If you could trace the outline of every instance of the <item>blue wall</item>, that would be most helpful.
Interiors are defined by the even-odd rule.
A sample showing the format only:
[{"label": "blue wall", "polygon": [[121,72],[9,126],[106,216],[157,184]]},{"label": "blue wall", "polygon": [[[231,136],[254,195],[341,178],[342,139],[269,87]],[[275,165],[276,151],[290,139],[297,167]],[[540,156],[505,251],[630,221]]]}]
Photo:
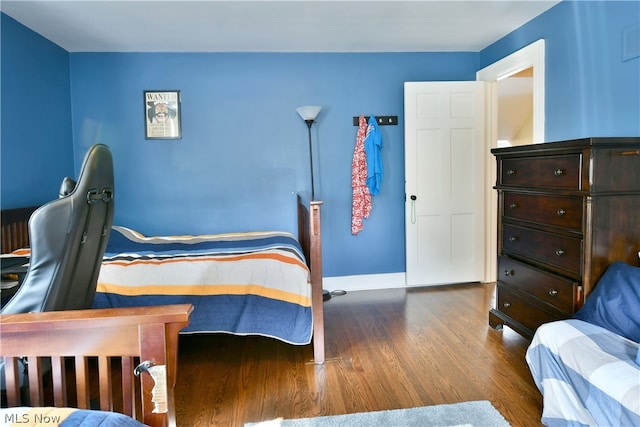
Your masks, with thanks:
[{"label": "blue wall", "polygon": [[56,197],[63,176],[74,176],[73,147],[71,127],[71,102],[68,52],[25,27],[5,14],[0,15],[1,44],[0,78],[1,98],[0,167],[1,171],[0,202],[2,209],[39,205]]},{"label": "blue wall", "polygon": [[546,56],[545,140],[550,141],[585,137],[606,136],[640,136],[640,57],[623,61],[622,46],[623,30],[640,25],[640,1],[565,1],[482,51],[480,55],[480,67],[484,67],[541,38],[545,38]]},{"label": "blue wall", "polygon": [[[323,220],[325,276],[404,272],[404,211],[403,82],[422,80],[474,80],[476,71],[541,38],[546,38],[546,140],[613,135],[640,136],[640,58],[621,61],[621,30],[640,23],[639,2],[564,2],[478,53],[278,54],[139,54],[68,53],[2,15],[2,208],[40,203],[56,196],[61,177],[77,169],[88,146],[96,142],[108,143],[114,152],[117,202],[116,222],[149,233],[193,233],[275,228],[294,231],[295,191],[309,191],[307,128],[295,111],[296,106],[315,104],[323,107],[313,130],[317,198],[324,200]],[[399,126],[383,127],[385,176],[380,196],[374,197],[372,214],[359,236],[350,235],[351,188],[350,171],[356,128],[351,125],[352,116],[362,114],[399,115]],[[155,89],[181,89],[183,138],[179,140],[144,140],[142,91]],[[24,100],[33,100],[49,114],[34,121],[33,104]]]},{"label": "blue wall", "polygon": [[[114,153],[117,188],[116,222],[150,234],[199,233],[276,228],[295,231],[295,192],[310,190],[307,126],[295,112],[297,106],[314,104],[323,107],[313,128],[316,198],[323,200],[323,239],[326,276],[333,276],[404,271],[404,170],[403,125],[382,127],[385,174],[380,195],[374,197],[372,214],[359,236],[351,236],[351,167],[356,131],[351,117],[361,114],[403,115],[403,82],[415,80],[473,80],[477,69],[477,53],[341,54],[129,54],[71,53],[74,139],[78,152],[97,142],[107,143]],[[180,89],[182,97],[182,140],[144,140],[142,90]]]}]

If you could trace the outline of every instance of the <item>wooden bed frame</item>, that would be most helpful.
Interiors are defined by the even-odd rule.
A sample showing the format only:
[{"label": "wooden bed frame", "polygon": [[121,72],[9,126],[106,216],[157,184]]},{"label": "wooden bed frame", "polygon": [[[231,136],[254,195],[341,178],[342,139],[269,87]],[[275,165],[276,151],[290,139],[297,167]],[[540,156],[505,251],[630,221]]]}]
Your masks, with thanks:
[{"label": "wooden bed frame", "polygon": [[0,219],[1,227],[0,231],[1,249],[0,253],[9,253],[15,250],[29,246],[28,221],[31,215],[39,206],[34,206],[30,207],[4,210],[0,211]]},{"label": "wooden bed frame", "polygon": [[[321,211],[322,201],[312,200],[304,195],[299,194],[297,198],[298,222],[298,239],[302,246],[311,274],[312,298],[314,363],[321,364],[325,362],[325,343],[323,297],[322,243],[321,224]],[[1,232],[0,236],[2,249],[2,253],[8,253],[14,250],[29,246],[28,227],[28,221],[31,214],[38,206],[33,207],[5,210],[1,211]]]},{"label": "wooden bed frame", "polygon": [[[11,408],[21,406],[50,406],[89,409],[92,397],[90,363],[97,358],[99,406],[101,410],[122,412],[152,427],[175,426],[174,388],[176,381],[179,331],[188,325],[193,307],[189,304],[163,306],[116,309],[100,309],[0,315],[0,339],[2,343],[0,353],[4,358],[5,366],[7,406]],[[140,361],[149,361],[166,367],[166,410],[154,411],[156,406],[152,400],[152,392],[155,382],[148,372],[141,372],[139,387],[134,377],[134,369]],[[17,360],[25,356],[28,361],[28,387],[29,401],[23,402],[21,394]],[[113,381],[112,363],[121,370],[121,380]],[[44,374],[43,358],[50,358],[51,366],[50,374]],[[53,395],[51,402],[44,398],[48,389]],[[45,388],[43,379],[48,379],[52,385]],[[136,396],[135,389],[140,389],[140,394]],[[116,383],[122,387],[113,389]],[[137,408],[141,408],[141,413],[137,413]],[[72,362],[74,370],[69,367]]]}]

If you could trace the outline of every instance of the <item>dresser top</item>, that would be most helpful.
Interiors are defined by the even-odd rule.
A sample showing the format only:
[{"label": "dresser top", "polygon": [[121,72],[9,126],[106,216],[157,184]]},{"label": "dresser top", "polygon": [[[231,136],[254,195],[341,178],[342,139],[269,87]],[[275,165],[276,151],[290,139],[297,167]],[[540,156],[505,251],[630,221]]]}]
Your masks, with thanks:
[{"label": "dresser top", "polygon": [[626,148],[640,148],[640,137],[593,137],[589,138],[585,138],[536,144],[498,148],[490,149],[494,155],[513,154],[525,153],[530,154],[569,151],[581,150],[585,148],[596,148],[600,147],[605,148],[625,147]]}]

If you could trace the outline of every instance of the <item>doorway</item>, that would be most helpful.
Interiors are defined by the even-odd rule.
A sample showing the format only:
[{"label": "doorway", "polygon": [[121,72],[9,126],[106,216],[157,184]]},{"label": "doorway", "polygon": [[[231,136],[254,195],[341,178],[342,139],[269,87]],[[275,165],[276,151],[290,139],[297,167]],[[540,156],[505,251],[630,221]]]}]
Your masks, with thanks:
[{"label": "doorway", "polygon": [[533,78],[534,70],[532,66],[526,69],[497,82],[498,108],[498,121],[497,147],[528,145],[533,143]]},{"label": "doorway", "polygon": [[483,282],[494,282],[497,277],[496,272],[497,256],[497,195],[493,187],[496,182],[496,170],[495,159],[490,150],[498,146],[500,113],[499,104],[499,89],[502,81],[521,74],[530,76],[532,113],[531,114],[531,141],[519,141],[525,143],[545,143],[544,131],[545,111],[545,40],[541,39],[478,71],[476,76],[477,80],[487,82],[486,127],[486,140],[485,209],[485,277]]}]

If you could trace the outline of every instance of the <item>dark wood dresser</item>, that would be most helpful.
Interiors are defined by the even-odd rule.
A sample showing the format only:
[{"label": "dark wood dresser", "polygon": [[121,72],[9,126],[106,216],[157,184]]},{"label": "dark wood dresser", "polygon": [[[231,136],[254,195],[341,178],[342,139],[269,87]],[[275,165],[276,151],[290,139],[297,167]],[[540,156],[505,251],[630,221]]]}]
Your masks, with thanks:
[{"label": "dark wood dresser", "polygon": [[566,141],[493,149],[497,163],[498,220],[498,255],[496,307],[489,312],[489,325],[498,329],[505,325],[530,338],[541,323],[570,317],[580,308],[608,265],[615,261],[624,261],[632,265],[639,265],[638,254],[640,247],[640,138],[586,138]]}]

